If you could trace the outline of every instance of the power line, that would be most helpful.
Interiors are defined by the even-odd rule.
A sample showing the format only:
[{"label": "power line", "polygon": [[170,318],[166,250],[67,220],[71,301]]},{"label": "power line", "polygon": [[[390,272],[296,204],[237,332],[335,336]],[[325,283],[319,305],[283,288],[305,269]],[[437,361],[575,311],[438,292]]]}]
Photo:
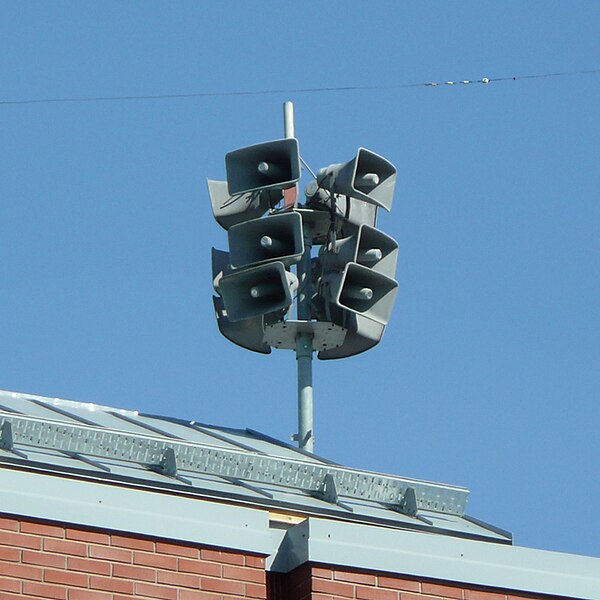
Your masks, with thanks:
[{"label": "power line", "polygon": [[482,79],[415,83],[388,85],[356,86],[321,87],[301,88],[284,88],[280,89],[207,92],[176,94],[79,97],[65,97],[34,99],[6,100],[0,100],[0,105],[13,105],[63,103],[73,103],[119,101],[176,99],[195,98],[248,96],[312,93],[339,92],[400,89],[424,87],[432,87],[477,84],[487,85],[491,83],[510,81],[568,76],[600,74],[600,69],[551,73],[494,78],[483,77]]}]

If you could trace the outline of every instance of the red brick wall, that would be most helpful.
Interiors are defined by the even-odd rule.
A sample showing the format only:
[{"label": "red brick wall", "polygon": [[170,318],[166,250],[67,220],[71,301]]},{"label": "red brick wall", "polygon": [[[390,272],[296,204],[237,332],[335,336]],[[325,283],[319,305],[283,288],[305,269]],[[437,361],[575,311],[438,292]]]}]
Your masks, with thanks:
[{"label": "red brick wall", "polygon": [[504,590],[485,588],[434,580],[396,576],[385,573],[336,569],[323,565],[302,565],[289,574],[287,585],[287,596],[274,596],[269,600],[345,600],[349,599],[368,600],[518,600],[530,599],[551,600],[555,597],[545,595],[523,594]]},{"label": "red brick wall", "polygon": [[385,573],[338,569],[325,565],[304,564],[288,574],[265,573],[265,557],[183,543],[6,516],[0,517],[0,600],[19,598],[34,600],[127,600],[138,599],[183,600],[228,600],[232,599],[285,600],[519,600],[525,599],[552,600],[552,596],[514,593],[510,591],[398,576]]},{"label": "red brick wall", "polygon": [[265,600],[266,596],[265,557],[228,551],[221,551],[202,546],[85,529],[63,525],[5,516],[0,518],[0,599],[23,598],[33,600],[47,599],[68,600],[130,600],[134,598],[172,600],[223,600],[232,598]]}]

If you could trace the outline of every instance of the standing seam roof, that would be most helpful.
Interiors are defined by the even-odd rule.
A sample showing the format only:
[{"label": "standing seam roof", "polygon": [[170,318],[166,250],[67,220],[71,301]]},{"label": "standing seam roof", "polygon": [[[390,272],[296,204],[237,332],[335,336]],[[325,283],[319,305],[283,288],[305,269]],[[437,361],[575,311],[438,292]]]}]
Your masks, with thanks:
[{"label": "standing seam roof", "polygon": [[369,523],[385,527],[421,530],[447,535],[507,543],[512,541],[509,533],[463,515],[468,492],[463,488],[346,468],[255,431],[220,427],[93,404],[5,391],[0,391],[0,423],[2,428],[0,463],[8,466],[109,482],[122,486],[147,488],[167,493],[218,499],[223,502],[252,505],[304,515],[321,515],[342,520]]}]

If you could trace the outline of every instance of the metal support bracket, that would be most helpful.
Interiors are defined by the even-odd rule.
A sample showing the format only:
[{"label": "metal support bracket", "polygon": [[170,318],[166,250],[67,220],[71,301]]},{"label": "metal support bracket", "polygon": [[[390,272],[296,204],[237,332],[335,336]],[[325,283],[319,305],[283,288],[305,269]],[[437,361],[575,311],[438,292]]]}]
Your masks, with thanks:
[{"label": "metal support bracket", "polygon": [[416,514],[419,512],[419,506],[417,500],[417,494],[414,487],[408,486],[400,498],[399,502],[387,507],[409,517],[415,517],[418,519],[429,523],[429,520]]},{"label": "metal support bracket", "polygon": [[14,442],[12,430],[12,423],[6,420],[2,422],[0,429],[0,449],[6,450],[22,458],[27,458],[27,455],[24,453],[14,449]]},{"label": "metal support bracket", "polygon": [[191,485],[191,481],[188,479],[178,475],[176,458],[174,449],[169,447],[164,449],[160,462],[157,464],[152,464],[147,466],[148,469],[155,472],[170,478],[176,479],[184,483]]},{"label": "metal support bracket", "polygon": [[416,495],[415,488],[408,486],[402,498],[398,507],[399,511],[409,516],[413,517],[417,516],[418,508]]},{"label": "metal support bracket", "polygon": [[332,474],[328,473],[325,476],[318,490],[311,494],[315,497],[329,503],[334,504],[350,512],[354,510],[348,505],[339,500],[338,487],[335,479]]},{"label": "metal support bracket", "polygon": [[[287,319],[289,320],[283,322],[265,326],[264,341],[271,346],[277,349],[297,349],[297,338],[302,334],[306,334],[312,336],[312,351],[320,351],[338,347],[343,344],[347,330],[340,326],[330,322],[300,321]],[[311,357],[311,352],[301,355]]]},{"label": "metal support bracket", "polygon": [[326,474],[322,484],[321,489],[317,493],[317,495],[327,502],[335,504],[339,503],[338,502],[338,493],[337,488],[334,477],[330,474]]}]

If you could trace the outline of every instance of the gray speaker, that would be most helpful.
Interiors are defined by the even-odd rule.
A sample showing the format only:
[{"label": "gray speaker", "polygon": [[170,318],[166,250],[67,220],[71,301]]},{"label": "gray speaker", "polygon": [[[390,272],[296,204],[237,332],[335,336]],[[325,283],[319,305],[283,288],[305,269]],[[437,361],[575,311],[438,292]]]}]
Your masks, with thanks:
[{"label": "gray speaker", "polygon": [[226,182],[207,179],[208,188],[213,215],[220,226],[227,230],[234,225],[252,219],[261,217],[270,208],[274,207],[283,198],[282,190],[263,190],[230,196]]},{"label": "gray speaker", "polygon": [[359,354],[368,350],[375,346],[381,341],[385,329],[384,325],[355,313],[343,310],[344,316],[342,325],[347,329],[346,336],[342,345],[338,347],[320,351],[317,356],[321,360],[327,360],[345,358]]},{"label": "gray speaker", "polygon": [[290,306],[293,302],[293,294],[298,286],[298,280],[294,274],[286,270],[283,263],[278,261],[242,270],[237,270],[220,278],[219,289],[227,312],[227,316],[230,321],[234,322],[282,310]]},{"label": "gray speaker", "polygon": [[342,270],[347,263],[352,262],[365,266],[377,272],[393,278],[395,274],[398,257],[398,244],[393,238],[373,227],[366,225],[361,225],[356,234],[336,241],[334,248],[327,249],[323,247],[321,258],[323,268],[327,270]]},{"label": "gray speaker", "polygon": [[[364,224],[375,227],[377,220],[377,206],[355,198],[334,194],[335,200],[336,212],[343,220],[342,227],[346,229],[348,225],[355,227],[350,227],[353,233],[355,228]],[[307,185],[305,190],[306,202],[306,206],[318,210],[330,210],[332,202],[331,197],[331,192],[320,187],[316,181],[313,181]]]},{"label": "gray speaker", "polygon": [[301,214],[290,212],[252,220],[231,227],[228,231],[230,250],[230,266],[235,269],[264,263],[275,260],[283,262],[287,266],[299,262],[304,252],[304,245],[302,221]]},{"label": "gray speaker", "polygon": [[319,171],[317,175],[317,182],[319,186],[334,193],[352,197],[383,208],[390,212],[392,204],[397,172],[395,167],[384,158],[364,148],[359,148],[355,158],[345,163],[334,164]]},{"label": "gray speaker", "polygon": [[273,188],[282,190],[293,187],[300,180],[301,174],[298,140],[291,138],[266,142],[239,149],[226,154],[225,159],[228,189],[230,195],[242,194],[259,190],[264,190]]},{"label": "gray speaker", "polygon": [[336,306],[360,315],[386,326],[390,318],[398,288],[398,283],[393,279],[362,265],[353,262],[346,264],[343,272],[330,273],[321,278],[319,289],[319,293],[326,302],[331,302]]},{"label": "gray speaker", "polygon": [[264,329],[264,320],[262,316],[257,316],[234,322],[229,319],[223,300],[219,297],[213,296],[214,309],[218,327],[221,334],[235,344],[246,349],[256,352],[266,354],[272,353],[270,346],[263,341]]},{"label": "gray speaker", "polygon": [[222,277],[232,272],[232,270],[229,265],[229,253],[225,251],[219,250],[213,247],[211,250],[211,261],[214,292],[220,293],[219,285]]}]

